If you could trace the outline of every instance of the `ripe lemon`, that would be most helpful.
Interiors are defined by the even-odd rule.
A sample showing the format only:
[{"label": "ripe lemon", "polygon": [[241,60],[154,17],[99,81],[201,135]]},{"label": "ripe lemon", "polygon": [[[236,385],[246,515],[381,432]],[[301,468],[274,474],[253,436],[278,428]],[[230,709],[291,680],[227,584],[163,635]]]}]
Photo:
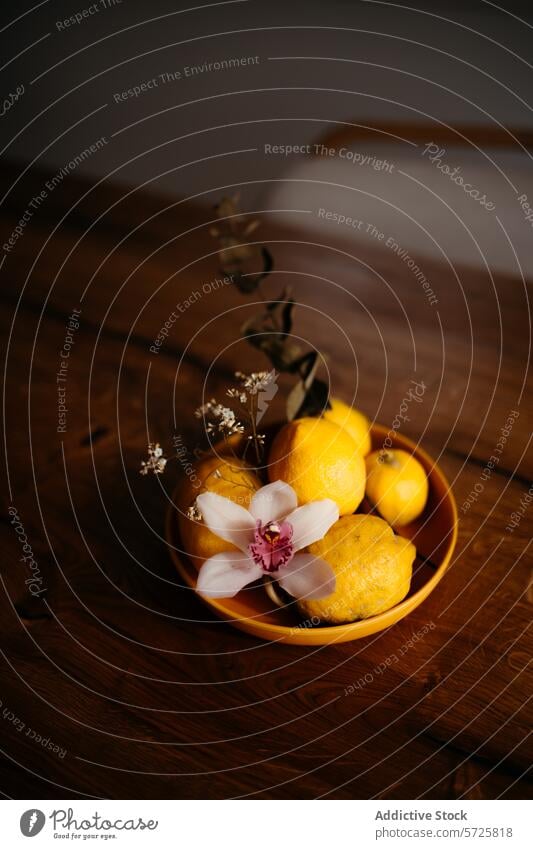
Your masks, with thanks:
[{"label": "ripe lemon", "polygon": [[197,496],[206,491],[211,491],[227,498],[247,508],[254,493],[262,486],[261,481],[249,465],[243,461],[232,457],[223,458],[211,455],[194,464],[193,473],[184,480],[177,495],[178,517],[181,547],[198,569],[207,558],[218,553],[238,549],[234,545],[222,539],[209,530],[203,522],[188,518],[187,511],[194,503]]},{"label": "ripe lemon", "polygon": [[411,542],[396,535],[390,526],[377,516],[358,514],[339,519],[322,539],[307,547],[310,553],[327,561],[332,567],[336,576],[336,587],[334,593],[320,600],[301,600],[298,605],[300,612],[311,620],[317,618],[324,623],[340,624],[371,617],[389,609],[402,600],[408,593],[412,574],[412,567],[417,551]]},{"label": "ripe lemon", "polygon": [[321,418],[306,417],[289,422],[276,435],[270,452],[268,473],[270,481],[283,480],[292,486],[296,492],[300,504],[329,498],[337,503],[341,515],[352,513],[359,505],[364,495],[366,474],[364,460],[351,436],[345,430],[334,423]]},{"label": "ripe lemon", "polygon": [[366,494],[381,515],[393,526],[405,525],[417,518],[424,510],[428,495],[428,482],[425,470],[415,457],[402,449],[374,451],[366,459],[367,477]]},{"label": "ripe lemon", "polygon": [[360,411],[348,405],[339,399],[331,398],[330,401],[331,408],[324,412],[323,417],[327,420],[335,423],[345,429],[356,442],[359,452],[365,457],[371,450],[370,422],[367,417]]}]

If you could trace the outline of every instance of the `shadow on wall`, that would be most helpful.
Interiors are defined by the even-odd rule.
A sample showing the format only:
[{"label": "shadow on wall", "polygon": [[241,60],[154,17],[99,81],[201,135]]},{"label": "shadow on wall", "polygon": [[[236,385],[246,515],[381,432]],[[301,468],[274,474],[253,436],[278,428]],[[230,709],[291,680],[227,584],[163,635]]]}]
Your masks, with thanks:
[{"label": "shadow on wall", "polygon": [[[98,0],[73,12],[71,1],[44,4],[9,28],[9,51],[13,56],[40,38],[38,49],[25,52],[5,69],[5,90],[12,91],[24,84],[27,93],[4,119],[9,138],[31,121],[5,153],[9,157],[58,170],[102,136],[108,141],[97,156],[87,156],[76,168],[77,174],[138,185],[146,181],[170,195],[190,195],[233,182],[278,179],[287,171],[282,158],[263,156],[262,144],[309,144],[340,122],[435,120],[532,126],[522,62],[494,43],[502,38],[502,22],[515,51],[527,56],[531,38],[527,26],[484,3],[422,3],[420,12],[392,8],[390,4],[309,0],[292,3],[236,0],[191,9],[191,3],[157,0],[148,6],[139,0]],[[250,183],[244,192],[248,206],[272,195],[262,182]],[[517,14],[532,15],[529,8],[516,3]]]}]

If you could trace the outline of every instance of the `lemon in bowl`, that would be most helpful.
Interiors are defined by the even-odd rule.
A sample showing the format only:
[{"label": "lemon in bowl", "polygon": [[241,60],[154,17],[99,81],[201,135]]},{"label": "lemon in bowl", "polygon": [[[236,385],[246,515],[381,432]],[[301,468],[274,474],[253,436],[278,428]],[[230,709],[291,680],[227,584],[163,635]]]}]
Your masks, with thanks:
[{"label": "lemon in bowl", "polygon": [[409,591],[416,551],[415,546],[408,540],[396,535],[390,526],[384,520],[372,515],[358,514],[340,518],[323,538],[308,547],[310,553],[328,562],[334,570],[336,581],[335,592],[320,600],[301,600],[298,604],[299,611],[304,616],[322,623],[341,624],[369,618],[388,610],[403,600]]},{"label": "lemon in bowl", "polygon": [[401,526],[409,524],[421,515],[427,503],[429,487],[427,475],[423,466],[412,454],[400,449],[374,451],[366,459],[367,478],[366,491],[369,500],[383,518],[393,526]]},{"label": "lemon in bowl", "polygon": [[364,456],[370,453],[372,445],[371,442],[371,428],[369,419],[360,411],[337,398],[330,398],[330,408],[324,411],[323,418],[338,425],[346,430],[356,443],[358,451]]},{"label": "lemon in bowl", "polygon": [[178,510],[178,522],[182,550],[198,569],[203,562],[216,554],[233,550],[238,551],[236,546],[216,535],[199,519],[189,515],[190,508],[194,506],[197,496],[206,491],[213,492],[247,508],[255,492],[262,487],[262,482],[251,466],[242,460],[232,456],[227,457],[210,454],[195,464],[192,473],[184,479],[176,494],[175,499]]},{"label": "lemon in bowl", "polygon": [[366,477],[365,462],[356,442],[344,428],[324,418],[305,417],[290,422],[282,427],[276,435],[272,444],[268,460],[268,475],[271,482],[282,480],[294,488],[300,505],[327,498],[334,500],[338,506],[340,515],[352,514],[363,500]]}]

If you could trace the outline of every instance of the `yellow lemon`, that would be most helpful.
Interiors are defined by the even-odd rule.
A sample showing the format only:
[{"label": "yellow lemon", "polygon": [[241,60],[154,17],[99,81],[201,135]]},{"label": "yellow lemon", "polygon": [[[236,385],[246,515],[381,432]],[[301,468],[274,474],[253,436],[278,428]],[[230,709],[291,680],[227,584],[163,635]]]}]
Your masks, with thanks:
[{"label": "yellow lemon", "polygon": [[364,460],[351,436],[345,430],[334,423],[321,418],[306,417],[289,422],[276,435],[270,452],[268,473],[270,481],[283,480],[292,486],[296,492],[300,504],[329,498],[337,503],[341,515],[352,513],[359,505],[364,495],[366,473]]},{"label": "yellow lemon", "polygon": [[366,494],[381,515],[393,526],[406,525],[418,517],[424,510],[428,495],[428,481],[426,473],[419,461],[406,451],[395,449],[375,451],[366,458],[367,477]]},{"label": "yellow lemon", "polygon": [[361,454],[365,457],[371,450],[370,422],[367,417],[360,411],[348,405],[339,399],[331,398],[330,401],[331,408],[324,412],[323,417],[327,420],[335,423],[345,429],[355,441]]},{"label": "yellow lemon", "polygon": [[323,623],[341,624],[367,618],[386,611],[405,598],[409,590],[416,550],[411,542],[396,535],[390,526],[377,516],[359,514],[340,518],[324,537],[307,548],[310,553],[327,561],[334,570],[336,577],[336,588],[332,594],[320,600],[301,600],[298,604],[301,614],[314,622],[316,618]]},{"label": "yellow lemon", "polygon": [[196,497],[207,490],[228,498],[247,509],[254,494],[262,485],[260,479],[249,465],[243,461],[232,457],[220,457],[210,455],[195,464],[191,473],[184,481],[177,495],[178,517],[181,547],[198,569],[207,558],[224,551],[237,550],[234,545],[220,538],[207,528],[203,522],[188,517],[187,510],[194,505]]}]

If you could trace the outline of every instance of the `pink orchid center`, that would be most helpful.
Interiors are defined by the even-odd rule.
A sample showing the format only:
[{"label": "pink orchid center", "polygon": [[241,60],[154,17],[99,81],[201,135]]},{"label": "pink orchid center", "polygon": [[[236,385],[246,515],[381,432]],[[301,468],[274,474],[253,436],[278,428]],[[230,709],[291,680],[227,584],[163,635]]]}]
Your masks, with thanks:
[{"label": "pink orchid center", "polygon": [[293,531],[292,525],[288,522],[270,522],[264,525],[258,520],[254,534],[254,540],[249,547],[250,554],[255,563],[267,572],[277,572],[279,568],[289,562],[294,554],[294,547],[292,543]]}]

